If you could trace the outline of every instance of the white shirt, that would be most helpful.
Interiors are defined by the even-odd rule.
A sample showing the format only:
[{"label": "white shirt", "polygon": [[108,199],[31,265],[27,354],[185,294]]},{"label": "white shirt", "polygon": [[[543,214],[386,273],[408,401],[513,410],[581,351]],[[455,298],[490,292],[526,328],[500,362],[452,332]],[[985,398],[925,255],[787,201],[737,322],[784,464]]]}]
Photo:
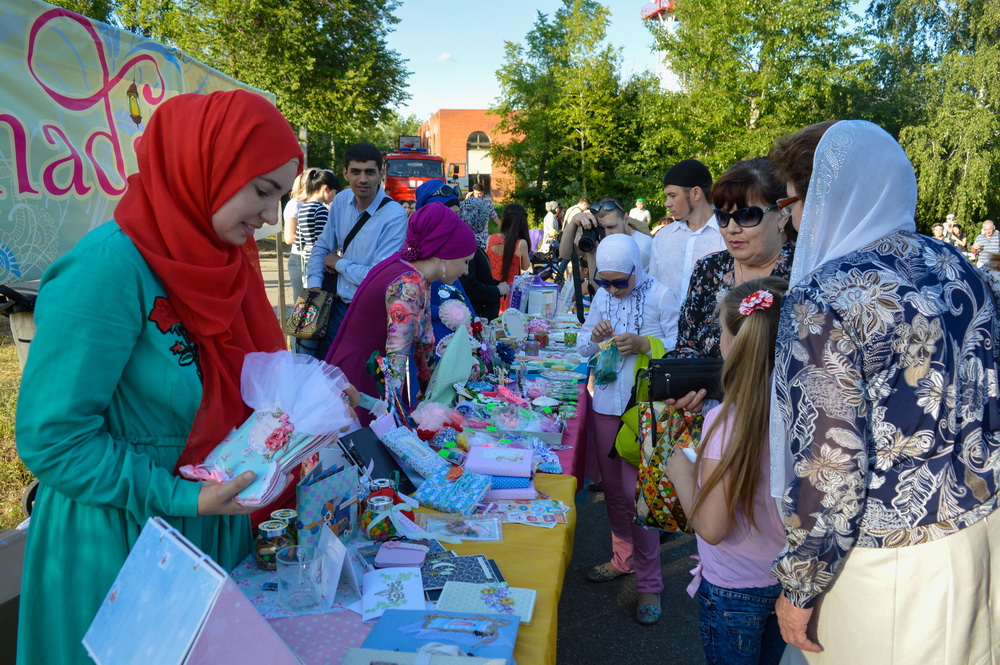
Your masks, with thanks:
[{"label": "white shirt", "polygon": [[651,216],[649,210],[647,209],[640,210],[636,207],[629,212],[628,216],[636,221],[643,222],[648,225],[651,221]]},{"label": "white shirt", "polygon": [[644,270],[649,271],[653,246],[653,237],[640,232],[634,231],[631,236],[638,246]]},{"label": "white shirt", "polygon": [[557,227],[558,222],[554,213],[550,211],[546,213],[543,222],[543,237],[539,247],[539,252],[546,252],[555,238],[559,230]]},{"label": "white shirt", "polygon": [[686,297],[695,262],[706,255],[727,249],[714,215],[699,231],[691,231],[686,220],[673,223],[662,228],[653,238],[653,249],[649,272],[652,277],[670,288],[683,301]]},{"label": "white shirt", "polygon": [[[646,294],[640,330],[626,329],[627,325],[618,323],[615,328],[616,334],[630,332],[658,338],[663,342],[665,350],[672,350],[676,343],[678,318],[680,303],[672,290],[655,280]],[[630,354],[619,361],[621,368],[616,379],[609,384],[594,387],[593,408],[595,412],[607,415],[622,415],[630,399],[633,386],[637,354]],[[598,352],[600,345],[591,341],[591,333],[598,322],[608,319],[607,304],[610,296],[607,290],[602,288],[594,295],[587,317],[578,335],[577,352],[584,357],[589,357]]]},{"label": "white shirt", "polygon": [[[344,302],[350,302],[360,284],[374,266],[403,247],[407,226],[407,215],[399,202],[391,201],[379,209],[378,205],[389,196],[380,188],[367,209],[371,216],[352,241],[347,251],[335,267],[338,273],[337,294]],[[309,288],[322,286],[325,269],[324,260],[327,254],[342,248],[344,240],[358,220],[361,214],[356,208],[354,192],[348,188],[338,193],[331,204],[329,220],[315,244],[307,266],[307,284]]]}]

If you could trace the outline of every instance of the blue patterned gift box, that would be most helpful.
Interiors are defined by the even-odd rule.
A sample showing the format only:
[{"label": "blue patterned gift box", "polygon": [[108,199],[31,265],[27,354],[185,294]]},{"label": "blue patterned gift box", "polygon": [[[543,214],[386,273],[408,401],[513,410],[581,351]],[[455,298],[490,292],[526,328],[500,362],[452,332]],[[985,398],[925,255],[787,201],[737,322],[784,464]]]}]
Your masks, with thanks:
[{"label": "blue patterned gift box", "polygon": [[468,516],[474,512],[476,506],[491,488],[490,476],[465,471],[455,480],[448,479],[450,467],[428,477],[412,497],[421,504],[431,509]]}]

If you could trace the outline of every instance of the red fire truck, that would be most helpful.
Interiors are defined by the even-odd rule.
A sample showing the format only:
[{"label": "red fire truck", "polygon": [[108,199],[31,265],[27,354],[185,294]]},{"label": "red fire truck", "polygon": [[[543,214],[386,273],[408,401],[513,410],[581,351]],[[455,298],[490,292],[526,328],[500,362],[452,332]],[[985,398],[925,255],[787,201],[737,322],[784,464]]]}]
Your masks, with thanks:
[{"label": "red fire truck", "polygon": [[[398,150],[384,156],[385,170],[384,190],[396,201],[415,200],[415,189],[431,178],[445,180],[445,164],[442,157],[428,154],[428,149],[420,147],[419,136],[400,136]],[[461,179],[454,175],[446,181],[461,188]]]}]

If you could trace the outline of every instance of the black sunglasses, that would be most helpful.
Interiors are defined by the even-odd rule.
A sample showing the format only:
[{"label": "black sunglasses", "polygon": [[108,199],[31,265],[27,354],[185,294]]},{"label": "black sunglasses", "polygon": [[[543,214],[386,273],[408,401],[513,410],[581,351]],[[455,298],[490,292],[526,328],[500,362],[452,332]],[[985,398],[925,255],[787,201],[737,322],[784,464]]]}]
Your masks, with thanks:
[{"label": "black sunglasses", "polygon": [[461,199],[461,192],[460,188],[449,186],[451,185],[442,185],[441,187],[428,197],[428,199],[435,197],[443,197],[447,199],[452,198],[457,198]]},{"label": "black sunglasses", "polygon": [[631,278],[635,271],[635,266],[626,278],[617,280],[610,280],[594,279],[594,283],[601,288],[608,289],[613,286],[615,288],[620,290],[623,289],[628,288]]},{"label": "black sunglasses", "polygon": [[735,221],[740,227],[747,228],[754,227],[760,224],[765,214],[773,210],[781,208],[778,203],[764,208],[757,206],[750,206],[739,209],[732,213],[717,208],[714,210],[716,219],[720,228],[724,228],[728,226],[730,220]]},{"label": "black sunglasses", "polygon": [[621,204],[614,200],[607,200],[591,206],[589,211],[593,214],[596,215],[602,212],[609,212],[615,210],[616,208],[624,213],[625,211]]}]

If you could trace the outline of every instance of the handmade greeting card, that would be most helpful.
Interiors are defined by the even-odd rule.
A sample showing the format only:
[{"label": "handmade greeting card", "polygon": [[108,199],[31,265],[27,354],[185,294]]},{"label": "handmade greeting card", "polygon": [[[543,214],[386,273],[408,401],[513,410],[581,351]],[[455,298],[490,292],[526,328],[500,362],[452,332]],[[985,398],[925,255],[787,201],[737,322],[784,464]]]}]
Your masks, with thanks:
[{"label": "handmade greeting card", "polygon": [[320,537],[320,550],[323,554],[323,560],[321,576],[321,583],[324,597],[329,605],[333,606],[336,600],[338,587],[343,579],[347,580],[353,590],[360,595],[361,591],[361,585],[347,549],[337,536],[328,530],[324,530]]},{"label": "handmade greeting card", "polygon": [[436,609],[445,611],[481,613],[490,613],[517,616],[522,624],[530,624],[537,594],[535,590],[511,587],[504,583],[478,584],[450,581],[445,584],[437,603]]},{"label": "handmade greeting card", "polygon": [[387,610],[364,642],[361,648],[374,648],[414,652],[430,642],[456,646],[464,653],[475,657],[502,658],[507,665],[513,665],[513,652],[519,626],[517,619],[508,615],[461,613],[439,611]]},{"label": "handmade greeting card", "polygon": [[482,555],[470,555],[433,559],[427,561],[421,570],[424,589],[442,589],[447,581],[463,581],[476,583],[497,582],[498,578],[486,557]]},{"label": "handmade greeting card", "polygon": [[425,604],[420,569],[415,567],[403,567],[387,569],[377,569],[364,574],[363,579],[362,608],[362,617],[364,621],[370,621],[381,617],[385,611],[393,609],[416,610],[424,610]]},{"label": "handmade greeting card", "polygon": [[[211,559],[162,519],[152,517],[143,529],[83,639],[83,644],[91,658],[99,664],[113,664],[140,659],[144,665],[172,665],[211,662],[264,662],[290,665],[299,661],[222,569]],[[224,647],[224,658],[220,658],[220,645]]]}]

